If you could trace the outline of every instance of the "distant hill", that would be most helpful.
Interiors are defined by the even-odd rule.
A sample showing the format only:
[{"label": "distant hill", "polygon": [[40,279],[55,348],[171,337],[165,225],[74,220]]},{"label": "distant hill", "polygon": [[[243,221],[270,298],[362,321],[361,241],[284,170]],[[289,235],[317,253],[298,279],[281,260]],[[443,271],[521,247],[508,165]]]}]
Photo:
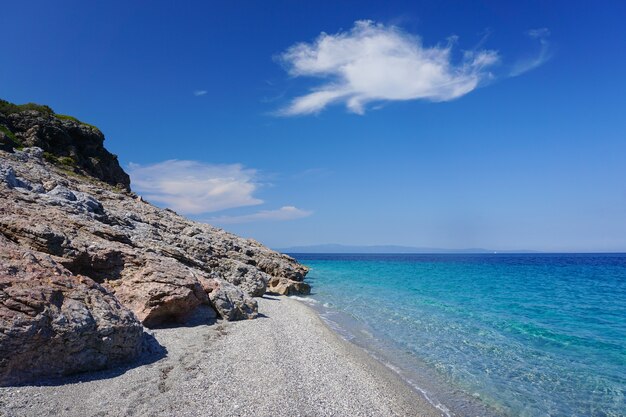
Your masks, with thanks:
[{"label": "distant hill", "polygon": [[321,245],[297,246],[276,249],[277,251],[285,253],[381,253],[385,254],[396,253],[425,253],[435,253],[468,253],[466,254],[474,253],[478,254],[485,253],[536,253],[536,251],[524,250],[512,250],[504,251],[479,248],[445,249],[441,248],[417,247],[394,245],[374,245],[364,246],[352,245],[330,244],[319,244]]}]

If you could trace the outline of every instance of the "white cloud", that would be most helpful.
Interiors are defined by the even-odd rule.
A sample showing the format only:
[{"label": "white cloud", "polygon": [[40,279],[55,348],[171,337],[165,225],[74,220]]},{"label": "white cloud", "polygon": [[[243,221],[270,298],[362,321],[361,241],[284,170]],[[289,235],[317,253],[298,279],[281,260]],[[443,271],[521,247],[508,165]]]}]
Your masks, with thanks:
[{"label": "white cloud", "polygon": [[193,92],[194,96],[203,96],[207,94],[209,92],[205,90],[196,90]]},{"label": "white cloud", "polygon": [[520,60],[514,64],[510,74],[513,77],[521,75],[542,65],[551,58],[551,49],[548,39],[550,32],[547,28],[540,28],[536,29],[531,29],[525,33],[530,37],[539,40],[540,46],[539,54],[534,57]]},{"label": "white cloud", "polygon": [[454,39],[444,46],[424,47],[419,37],[407,33],[394,26],[386,26],[365,20],[356,22],[350,31],[329,34],[323,33],[312,43],[299,43],[289,48],[279,57],[293,77],[311,76],[329,80],[308,94],[296,98],[279,113],[283,115],[296,115],[316,113],[332,103],[345,103],[349,110],[360,114],[364,113],[366,105],[371,102],[422,99],[433,101],[448,101],[463,96],[476,88],[489,74],[486,69],[498,62],[498,54],[492,50],[465,51],[460,62],[452,63],[452,46]]},{"label": "white cloud", "polygon": [[252,214],[237,216],[220,216],[206,219],[207,223],[223,224],[244,223],[258,221],[276,221],[293,220],[309,216],[313,213],[310,211],[299,209],[293,206],[284,206],[279,209],[273,210],[264,210]]},{"label": "white cloud", "polygon": [[144,166],[130,163],[129,172],[132,181],[133,189],[141,194],[148,200],[156,203],[160,203],[178,212],[186,214],[197,214],[217,211],[231,208],[256,205],[264,202],[252,195],[258,187],[256,170],[244,168],[241,164],[218,165],[186,160],[168,160],[163,162]]}]

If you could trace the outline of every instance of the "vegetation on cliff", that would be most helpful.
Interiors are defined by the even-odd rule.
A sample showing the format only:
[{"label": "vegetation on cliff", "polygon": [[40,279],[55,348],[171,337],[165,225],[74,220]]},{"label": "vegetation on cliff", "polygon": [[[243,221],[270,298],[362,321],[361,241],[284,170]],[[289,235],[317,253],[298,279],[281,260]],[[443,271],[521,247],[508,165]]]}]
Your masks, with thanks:
[{"label": "vegetation on cliff", "polygon": [[35,111],[39,112],[43,114],[49,114],[53,115],[54,111],[50,107],[46,105],[42,105],[34,103],[28,103],[19,105],[0,99],[0,112],[6,115],[23,112],[24,111]]},{"label": "vegetation on cliff", "polygon": [[104,135],[97,127],[83,122],[74,117],[55,113],[49,106],[30,103],[19,105],[0,99],[0,149],[9,152],[26,147],[38,147],[43,149],[45,160],[78,174],[92,176],[110,184],[120,186],[130,191],[130,179],[120,166],[116,156],[103,147]]}]

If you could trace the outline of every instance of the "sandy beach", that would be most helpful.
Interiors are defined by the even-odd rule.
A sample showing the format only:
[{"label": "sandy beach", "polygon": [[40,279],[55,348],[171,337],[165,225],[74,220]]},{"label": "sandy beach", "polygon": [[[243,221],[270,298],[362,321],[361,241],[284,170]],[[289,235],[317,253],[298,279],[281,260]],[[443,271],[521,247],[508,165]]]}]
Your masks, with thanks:
[{"label": "sandy beach", "polygon": [[158,342],[168,352],[152,353],[152,357],[144,357],[144,365],[75,376],[64,380],[48,381],[46,385],[0,388],[0,417],[33,416],[346,416],[441,416],[439,412],[398,378],[395,374],[357,347],[343,340],[328,328],[313,310],[300,302],[286,297],[265,296],[258,299],[261,318],[237,322],[222,322],[212,325],[158,329],[152,332]]}]

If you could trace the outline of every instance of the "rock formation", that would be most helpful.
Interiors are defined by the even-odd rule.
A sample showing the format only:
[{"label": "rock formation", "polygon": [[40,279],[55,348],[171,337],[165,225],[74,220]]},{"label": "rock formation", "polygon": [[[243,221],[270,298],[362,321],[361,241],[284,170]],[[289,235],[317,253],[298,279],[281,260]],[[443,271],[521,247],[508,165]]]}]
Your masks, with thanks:
[{"label": "rock formation", "polygon": [[38,147],[44,150],[44,155],[49,161],[61,164],[73,172],[87,174],[112,185],[117,185],[130,191],[130,179],[120,166],[115,155],[106,150],[103,145],[104,136],[98,128],[81,122],[70,116],[57,115],[48,106],[36,106],[37,110],[18,111],[20,107],[13,105],[14,109],[6,111],[11,104],[0,99],[0,127],[0,148],[10,152],[12,147]]},{"label": "rock formation", "polygon": [[0,296],[0,385],[39,375],[55,375],[105,367],[137,356],[143,325],[148,327],[184,322],[198,317],[234,320],[253,318],[258,314],[255,298],[268,290],[283,294],[308,293],[310,288],[303,280],[308,270],[288,256],[275,252],[252,240],[241,238],[209,225],[190,221],[170,210],[157,208],[129,191],[130,181],[115,159],[103,146],[103,137],[99,130],[67,117],[59,119],[52,111],[26,110],[0,114]]},{"label": "rock formation", "polygon": [[24,249],[0,236],[0,381],[5,384],[16,383],[43,375],[61,375],[88,369],[99,369],[135,358],[140,351],[143,330],[141,324],[129,310],[123,307],[113,295],[91,279],[72,273],[54,261],[51,256]]}]

